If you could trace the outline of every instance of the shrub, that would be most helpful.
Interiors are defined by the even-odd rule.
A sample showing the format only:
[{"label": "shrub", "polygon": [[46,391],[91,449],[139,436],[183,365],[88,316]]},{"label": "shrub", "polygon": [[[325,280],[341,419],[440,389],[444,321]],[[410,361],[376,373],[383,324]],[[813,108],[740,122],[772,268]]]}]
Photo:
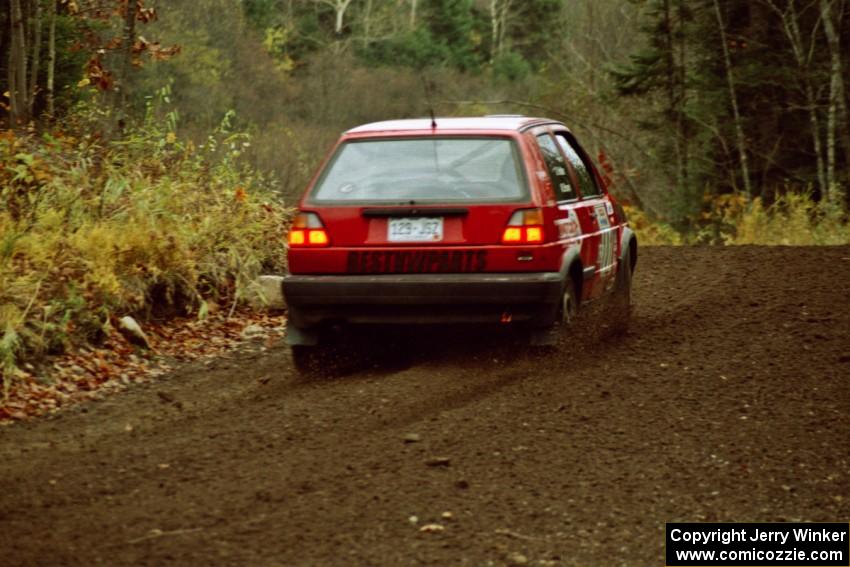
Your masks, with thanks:
[{"label": "shrub", "polygon": [[175,135],[176,115],[157,121],[150,107],[147,120],[118,140],[107,141],[96,125],[105,119],[91,109],[81,109],[64,129],[42,134],[5,132],[0,137],[0,363],[6,389],[20,357],[51,351],[61,351],[73,342],[96,339],[105,333],[115,315],[130,313],[147,315],[158,312],[205,313],[209,302],[239,302],[260,271],[282,272],[284,259],[283,237],[289,213],[280,202],[276,187],[255,171],[241,165],[241,154],[251,141],[247,135],[231,131],[232,114],[199,146],[183,142]]},{"label": "shrub", "polygon": [[772,205],[766,205],[759,197],[751,199],[743,195],[730,194],[716,197],[708,201],[708,209],[701,218],[702,228],[697,232],[696,239],[701,242],[735,245],[753,244],[766,245],[833,245],[850,243],[850,226],[846,215],[838,203],[815,201],[808,192],[789,191],[778,195]]},{"label": "shrub", "polygon": [[704,211],[685,229],[680,231],[634,207],[626,207],[630,222],[642,245],[714,244],[727,245],[831,245],[850,244],[850,221],[838,203],[815,201],[808,192],[788,191],[778,195],[773,203],[767,207],[759,197],[751,199],[741,194],[727,194],[706,198]]},{"label": "shrub", "polygon": [[641,246],[668,245],[680,245],[683,241],[682,235],[669,225],[659,221],[651,219],[646,213],[635,207],[626,206],[625,209],[631,227],[635,232],[637,239]]}]

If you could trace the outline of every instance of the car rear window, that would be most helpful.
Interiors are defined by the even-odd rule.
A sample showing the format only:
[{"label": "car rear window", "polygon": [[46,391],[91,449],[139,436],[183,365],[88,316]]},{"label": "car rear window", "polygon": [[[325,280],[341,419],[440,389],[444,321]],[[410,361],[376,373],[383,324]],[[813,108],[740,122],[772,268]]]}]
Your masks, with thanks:
[{"label": "car rear window", "polygon": [[508,202],[518,201],[527,195],[525,178],[520,167],[519,153],[512,139],[489,137],[430,137],[426,138],[387,139],[349,141],[341,145],[324,171],[311,194],[310,201],[316,203],[347,203]]}]

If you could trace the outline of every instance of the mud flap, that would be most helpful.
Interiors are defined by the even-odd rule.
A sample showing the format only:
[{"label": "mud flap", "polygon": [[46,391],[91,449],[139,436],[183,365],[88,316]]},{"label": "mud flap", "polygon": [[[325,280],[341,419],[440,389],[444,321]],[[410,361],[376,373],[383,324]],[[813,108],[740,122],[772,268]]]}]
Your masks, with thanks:
[{"label": "mud flap", "polygon": [[529,345],[537,347],[553,347],[559,345],[560,330],[554,327],[548,327],[534,330],[529,337]]}]

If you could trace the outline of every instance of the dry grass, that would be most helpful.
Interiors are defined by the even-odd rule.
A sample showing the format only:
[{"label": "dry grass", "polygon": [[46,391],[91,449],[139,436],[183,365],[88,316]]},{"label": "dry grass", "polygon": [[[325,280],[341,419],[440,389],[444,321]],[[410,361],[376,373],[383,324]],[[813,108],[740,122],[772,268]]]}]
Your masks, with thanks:
[{"label": "dry grass", "polygon": [[4,132],[0,137],[0,366],[7,387],[22,357],[60,351],[76,341],[95,340],[109,333],[114,317],[130,313],[147,315],[159,311],[205,315],[208,300],[232,303],[243,297],[260,271],[283,271],[283,241],[288,215],[274,188],[261,176],[240,164],[241,153],[251,142],[247,136],[229,131],[227,121],[200,146],[181,142],[168,125],[149,122],[115,142],[104,141],[90,117],[59,132],[41,134]]}]

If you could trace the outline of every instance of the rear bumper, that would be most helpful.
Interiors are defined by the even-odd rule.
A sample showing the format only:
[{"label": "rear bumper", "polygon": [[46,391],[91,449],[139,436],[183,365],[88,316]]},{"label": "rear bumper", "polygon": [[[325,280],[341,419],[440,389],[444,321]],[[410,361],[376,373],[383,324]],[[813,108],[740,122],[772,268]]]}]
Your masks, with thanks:
[{"label": "rear bumper", "polygon": [[292,325],[301,328],[311,328],[326,322],[423,324],[452,322],[491,323],[504,322],[506,318],[513,322],[526,322],[538,325],[552,324],[562,290],[562,282],[560,273],[544,272],[540,273],[366,275],[293,275],[285,277],[282,283]]}]

